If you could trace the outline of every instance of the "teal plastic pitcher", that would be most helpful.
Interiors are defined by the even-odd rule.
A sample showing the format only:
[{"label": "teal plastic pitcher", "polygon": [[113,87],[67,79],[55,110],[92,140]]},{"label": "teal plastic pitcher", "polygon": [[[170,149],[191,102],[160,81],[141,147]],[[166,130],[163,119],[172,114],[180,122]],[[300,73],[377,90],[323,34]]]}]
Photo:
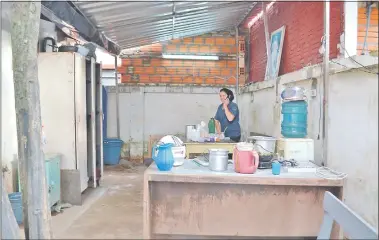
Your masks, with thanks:
[{"label": "teal plastic pitcher", "polygon": [[172,169],[174,162],[174,158],[172,152],[172,148],[173,144],[171,143],[166,143],[168,144],[158,145],[154,146],[152,152],[152,158],[155,162],[157,166],[160,171],[169,171]]}]

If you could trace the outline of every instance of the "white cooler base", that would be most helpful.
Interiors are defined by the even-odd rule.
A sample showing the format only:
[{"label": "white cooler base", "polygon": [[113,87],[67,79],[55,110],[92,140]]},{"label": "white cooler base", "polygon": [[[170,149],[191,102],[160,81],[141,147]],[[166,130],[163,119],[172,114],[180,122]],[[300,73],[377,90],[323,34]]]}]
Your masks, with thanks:
[{"label": "white cooler base", "polygon": [[313,139],[305,138],[281,138],[277,140],[277,153],[279,153],[286,160],[295,159],[293,160],[300,161],[314,161],[314,143]]}]

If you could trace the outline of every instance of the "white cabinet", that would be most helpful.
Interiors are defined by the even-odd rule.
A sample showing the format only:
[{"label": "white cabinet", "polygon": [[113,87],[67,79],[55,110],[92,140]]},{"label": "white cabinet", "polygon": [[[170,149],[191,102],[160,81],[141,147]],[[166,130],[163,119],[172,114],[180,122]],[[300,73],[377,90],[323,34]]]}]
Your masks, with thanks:
[{"label": "white cabinet", "polygon": [[[41,119],[47,142],[44,147],[44,151],[58,153],[62,154],[61,165],[61,170],[77,170],[78,178],[69,179],[62,179],[63,183],[71,182],[71,184],[80,185],[80,193],[84,191],[88,186],[88,181],[89,177],[88,173],[87,130],[87,107],[86,90],[87,86],[86,81],[86,59],[80,55],[75,53],[54,52],[52,53],[39,53],[38,62],[39,60],[38,70],[39,74],[41,109]],[[91,109],[90,114],[94,114],[94,109]],[[61,174],[63,178],[67,175]]]}]

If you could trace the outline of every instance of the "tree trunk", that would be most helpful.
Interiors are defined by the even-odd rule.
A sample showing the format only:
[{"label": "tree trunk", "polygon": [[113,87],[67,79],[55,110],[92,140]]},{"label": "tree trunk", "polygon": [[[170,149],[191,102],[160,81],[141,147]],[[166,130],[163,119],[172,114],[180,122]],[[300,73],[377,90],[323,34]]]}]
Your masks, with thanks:
[{"label": "tree trunk", "polygon": [[37,47],[38,41],[40,20],[41,2],[24,1],[24,2],[12,2],[11,30],[15,97],[15,101],[17,125],[19,164],[21,176],[21,184],[24,212],[25,239],[51,239],[51,214],[48,205],[47,185],[45,174],[45,166],[44,155],[42,150],[41,133],[41,125],[40,102],[37,62]]}]

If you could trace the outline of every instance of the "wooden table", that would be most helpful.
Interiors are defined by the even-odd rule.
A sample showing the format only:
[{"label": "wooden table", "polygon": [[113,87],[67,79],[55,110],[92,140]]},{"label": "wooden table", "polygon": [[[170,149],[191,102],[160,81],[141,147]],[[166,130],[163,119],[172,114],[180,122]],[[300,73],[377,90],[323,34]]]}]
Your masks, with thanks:
[{"label": "wooden table", "polygon": [[208,149],[215,148],[220,148],[229,150],[229,153],[233,153],[234,146],[237,144],[234,142],[207,142],[203,143],[195,142],[185,142],[184,144],[186,147],[186,158],[189,159],[191,153],[192,154],[200,154],[207,153],[208,151]]},{"label": "wooden table", "polygon": [[[154,163],[144,172],[144,239],[157,238],[173,239],[216,238],[279,237],[312,237],[317,236],[323,217],[323,198],[325,191],[330,191],[340,199],[342,198],[342,192],[343,180],[329,180],[318,177],[315,173],[283,173],[278,176],[272,175],[270,170],[259,170],[254,174],[238,174],[233,171],[233,167],[231,164],[227,172],[219,173],[209,171],[207,167],[200,167],[191,160],[186,160],[184,164],[167,172],[160,172]],[[334,227],[334,237],[339,233],[338,227]]]}]

